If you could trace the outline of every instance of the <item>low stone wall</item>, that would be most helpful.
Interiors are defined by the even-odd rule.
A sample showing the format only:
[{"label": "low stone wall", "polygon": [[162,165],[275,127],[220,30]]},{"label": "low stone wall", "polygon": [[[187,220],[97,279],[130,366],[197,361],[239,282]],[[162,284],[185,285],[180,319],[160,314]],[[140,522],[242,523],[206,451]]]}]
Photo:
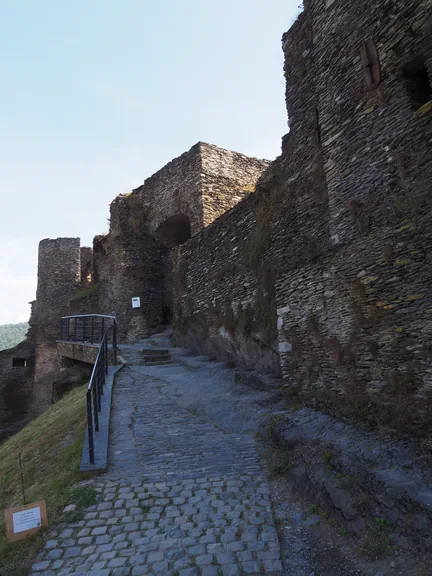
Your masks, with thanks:
[{"label": "low stone wall", "polygon": [[[92,365],[95,363],[99,349],[99,344],[87,344],[61,341],[57,341],[57,354],[61,357]],[[109,362],[112,363],[113,359],[113,351],[111,345],[108,346],[108,354]]]},{"label": "low stone wall", "polygon": [[82,344],[70,342],[57,342],[57,351],[58,355],[62,357],[71,359],[90,364],[94,364],[98,353],[99,347],[98,345]]}]

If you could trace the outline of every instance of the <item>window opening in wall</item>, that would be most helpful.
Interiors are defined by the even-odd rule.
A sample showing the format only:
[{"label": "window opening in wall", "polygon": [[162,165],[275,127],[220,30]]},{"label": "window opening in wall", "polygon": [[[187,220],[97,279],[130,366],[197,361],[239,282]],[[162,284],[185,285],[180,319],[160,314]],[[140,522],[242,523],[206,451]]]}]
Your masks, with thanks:
[{"label": "window opening in wall", "polygon": [[403,69],[403,77],[407,93],[410,99],[412,108],[416,110],[418,109],[428,102],[432,100],[432,95],[431,86],[423,57],[417,57],[407,64]]},{"label": "window opening in wall", "polygon": [[23,358],[13,358],[12,362],[12,366],[15,367],[27,367],[27,360]]}]

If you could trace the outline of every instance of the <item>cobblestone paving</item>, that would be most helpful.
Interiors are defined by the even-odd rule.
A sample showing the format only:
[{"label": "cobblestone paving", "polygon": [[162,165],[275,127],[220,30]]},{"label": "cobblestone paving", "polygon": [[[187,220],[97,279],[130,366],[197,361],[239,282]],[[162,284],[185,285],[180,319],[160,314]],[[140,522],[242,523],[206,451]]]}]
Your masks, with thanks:
[{"label": "cobblestone paving", "polygon": [[254,440],[249,434],[228,434],[177,404],[164,393],[164,387],[170,384],[133,366],[124,368],[118,375],[114,390],[110,445],[110,467],[108,472],[92,482],[100,495],[100,503],[88,509],[83,520],[69,525],[63,525],[53,532],[32,568],[32,575],[59,576],[74,575],[109,576],[165,575],[170,576],[223,576],[279,574],[281,570],[278,536],[273,522],[268,485],[260,470]]}]

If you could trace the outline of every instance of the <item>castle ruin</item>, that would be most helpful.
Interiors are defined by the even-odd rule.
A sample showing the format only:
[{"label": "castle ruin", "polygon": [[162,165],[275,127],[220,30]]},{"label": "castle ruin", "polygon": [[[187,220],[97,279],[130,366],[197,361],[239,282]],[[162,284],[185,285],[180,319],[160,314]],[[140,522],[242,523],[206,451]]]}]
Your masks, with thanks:
[{"label": "castle ruin", "polygon": [[[121,340],[132,343],[173,322],[175,343],[249,367],[283,377],[288,392],[326,410],[376,426],[384,424],[401,432],[423,434],[430,426],[432,411],[432,304],[431,281],[432,213],[430,183],[432,176],[432,27],[430,0],[365,0],[308,0],[305,10],[281,40],[285,57],[286,98],[290,131],[282,140],[282,154],[271,164],[200,142],[147,179],[142,186],[112,201],[109,234],[95,237],[93,248],[81,248],[78,239],[43,240],[40,245],[37,296],[27,341],[15,349],[0,352],[0,417],[12,422],[11,399],[22,398],[15,420],[41,411],[52,401],[53,389],[65,362],[56,352],[62,315],[116,312]],[[132,297],[140,297],[141,308],[131,308]],[[26,366],[13,366],[15,357],[24,358]]]}]

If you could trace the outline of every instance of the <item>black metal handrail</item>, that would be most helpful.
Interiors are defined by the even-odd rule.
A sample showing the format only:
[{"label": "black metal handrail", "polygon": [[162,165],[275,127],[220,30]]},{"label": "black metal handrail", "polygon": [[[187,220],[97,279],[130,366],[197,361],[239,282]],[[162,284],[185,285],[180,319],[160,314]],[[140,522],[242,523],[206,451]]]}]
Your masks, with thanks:
[{"label": "black metal handrail", "polygon": [[94,448],[94,432],[99,432],[99,414],[102,408],[101,398],[104,392],[104,388],[110,362],[109,343],[111,336],[112,348],[111,364],[117,365],[117,324],[114,316],[91,314],[93,315],[69,316],[61,319],[62,340],[92,344],[96,342],[100,342],[96,359],[93,368],[86,395],[88,437],[90,465],[95,463]]},{"label": "black metal handrail", "polygon": [[107,329],[116,323],[115,315],[89,314],[87,315],[76,315],[63,317],[61,320],[61,340],[94,344],[95,343],[100,343]]}]

